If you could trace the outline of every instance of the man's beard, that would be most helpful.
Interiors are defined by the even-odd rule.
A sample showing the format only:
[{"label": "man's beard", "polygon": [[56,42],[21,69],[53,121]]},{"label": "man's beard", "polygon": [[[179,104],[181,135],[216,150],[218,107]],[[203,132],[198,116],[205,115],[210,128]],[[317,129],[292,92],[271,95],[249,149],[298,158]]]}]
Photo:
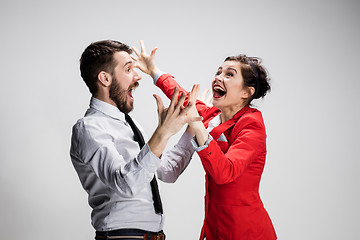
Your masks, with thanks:
[{"label": "man's beard", "polygon": [[109,95],[110,99],[114,101],[116,105],[121,112],[128,113],[133,110],[133,102],[130,102],[129,106],[127,103],[127,97],[129,89],[134,88],[136,88],[139,84],[140,83],[136,82],[132,85],[126,90],[123,90],[121,87],[120,83],[113,77],[113,80],[110,86],[109,91]]}]

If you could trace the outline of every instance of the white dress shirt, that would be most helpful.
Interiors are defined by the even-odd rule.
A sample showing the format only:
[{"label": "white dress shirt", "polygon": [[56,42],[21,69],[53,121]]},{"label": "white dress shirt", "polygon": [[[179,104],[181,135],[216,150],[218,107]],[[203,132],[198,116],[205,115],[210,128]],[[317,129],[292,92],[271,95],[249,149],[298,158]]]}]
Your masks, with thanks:
[{"label": "white dress shirt", "polygon": [[[173,149],[167,152],[159,159],[151,152],[147,142],[141,150],[138,144],[134,139],[133,131],[125,119],[125,115],[114,106],[93,97],[90,102],[90,107],[83,118],[79,119],[73,128],[70,152],[71,159],[83,187],[88,194],[88,201],[93,210],[91,215],[93,228],[99,231],[106,231],[125,228],[133,228],[156,232],[163,229],[163,215],[155,213],[150,183],[156,170],[159,179],[165,182],[175,182],[178,177],[188,165],[194,152],[190,140],[193,137],[185,132]],[[133,120],[142,133],[146,137],[138,123]]]}]

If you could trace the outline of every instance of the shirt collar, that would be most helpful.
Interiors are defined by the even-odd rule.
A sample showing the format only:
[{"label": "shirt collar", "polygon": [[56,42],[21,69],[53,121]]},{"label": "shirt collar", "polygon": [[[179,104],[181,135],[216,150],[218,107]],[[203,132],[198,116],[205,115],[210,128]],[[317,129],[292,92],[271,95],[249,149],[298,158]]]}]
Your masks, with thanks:
[{"label": "shirt collar", "polygon": [[122,112],[116,107],[110,104],[98,99],[94,97],[92,97],[90,103],[90,108],[92,108],[97,110],[111,117],[125,122],[125,114]]}]

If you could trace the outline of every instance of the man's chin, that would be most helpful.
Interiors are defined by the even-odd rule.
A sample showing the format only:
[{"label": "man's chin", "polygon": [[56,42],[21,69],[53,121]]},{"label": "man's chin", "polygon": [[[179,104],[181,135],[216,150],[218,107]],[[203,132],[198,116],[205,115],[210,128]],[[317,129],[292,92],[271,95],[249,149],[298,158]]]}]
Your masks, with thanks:
[{"label": "man's chin", "polygon": [[124,112],[125,113],[129,113],[133,110],[134,106],[133,105],[133,101],[131,102],[129,102],[125,105],[123,113]]},{"label": "man's chin", "polygon": [[125,102],[127,103],[121,102],[117,102],[116,104],[118,109],[122,112],[124,113],[128,113],[132,111],[134,107],[133,106],[133,102]]}]

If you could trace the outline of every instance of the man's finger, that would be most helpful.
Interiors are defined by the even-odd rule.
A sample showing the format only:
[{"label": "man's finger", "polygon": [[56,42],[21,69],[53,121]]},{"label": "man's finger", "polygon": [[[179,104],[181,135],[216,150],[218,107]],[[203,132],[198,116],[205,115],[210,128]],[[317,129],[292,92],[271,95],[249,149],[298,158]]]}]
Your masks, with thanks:
[{"label": "man's finger", "polygon": [[173,94],[171,98],[171,101],[169,106],[169,110],[172,112],[177,102],[178,97],[179,89],[180,88],[176,87],[175,86]]},{"label": "man's finger", "polygon": [[189,101],[187,105],[183,108],[180,114],[182,115],[186,115],[189,110],[190,110],[193,105],[193,103]]},{"label": "man's finger", "polygon": [[180,111],[182,108],[183,104],[185,100],[186,94],[185,96],[184,92],[182,92],[178,101],[175,107],[175,111],[176,110]]},{"label": "man's finger", "polygon": [[157,105],[157,109],[159,117],[161,117],[161,114],[164,110],[164,105],[162,100],[161,97],[155,94],[153,94],[154,97],[156,101]]}]

